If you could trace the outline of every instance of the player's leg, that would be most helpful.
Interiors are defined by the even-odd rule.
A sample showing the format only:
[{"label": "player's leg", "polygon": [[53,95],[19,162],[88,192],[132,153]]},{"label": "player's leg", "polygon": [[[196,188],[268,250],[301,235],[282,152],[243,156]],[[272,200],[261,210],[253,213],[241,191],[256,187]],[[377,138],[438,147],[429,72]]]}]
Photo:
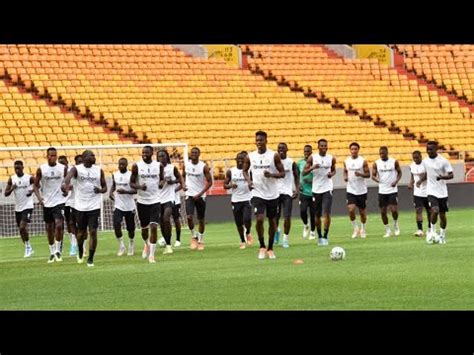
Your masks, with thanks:
[{"label": "player's leg", "polygon": [[54,232],[54,219],[52,213],[52,209],[47,207],[43,207],[43,214],[45,225],[46,234],[47,234],[48,243],[50,254],[48,261],[48,263],[53,263],[55,259],[55,253]]},{"label": "player's leg", "polygon": [[440,244],[445,244],[446,242],[446,236],[447,218],[446,214],[449,210],[448,205],[448,198],[441,198],[443,199],[439,199],[439,208],[440,228]]},{"label": "player's leg", "polygon": [[357,197],[356,205],[359,209],[360,219],[361,223],[360,232],[360,237],[362,238],[366,238],[366,229],[367,215],[366,208],[367,194],[363,194]]},{"label": "player's leg", "polygon": [[305,195],[300,194],[299,199],[300,217],[303,223],[303,238],[307,238],[309,233],[310,228],[308,224],[308,214],[309,204],[308,200]]},{"label": "player's leg", "polygon": [[428,227],[427,225],[427,230],[430,230],[431,223],[430,220],[430,214],[431,214],[429,202],[427,197],[423,197],[422,200],[423,206],[426,212],[427,216],[427,221]]},{"label": "player's leg", "polygon": [[77,235],[78,249],[77,262],[79,263],[83,263],[84,257],[84,242],[87,238],[87,220],[85,214],[85,212],[76,210],[75,212],[77,225]]},{"label": "player's leg", "polygon": [[234,218],[234,221],[239,234],[240,240],[240,249],[245,249],[245,237],[244,233],[243,216],[243,203],[241,202],[235,202],[237,203],[232,203],[232,210]]},{"label": "player's leg", "polygon": [[293,203],[291,196],[287,195],[282,195],[283,199],[282,203],[283,211],[282,211],[284,219],[284,231],[282,247],[287,248],[289,247],[289,235],[291,227],[291,225],[292,201]]},{"label": "player's leg", "polygon": [[171,239],[172,231],[171,226],[172,204],[173,203],[169,202],[161,206],[162,210],[161,223],[162,233],[166,243],[165,250],[162,254],[169,254],[173,253],[173,251],[171,245]]},{"label": "player's leg", "polygon": [[98,225],[98,221],[100,214],[100,209],[95,210],[86,212],[87,225],[89,232],[89,253],[87,262],[87,266],[90,267],[94,266],[94,257],[97,247],[98,242],[97,233]]},{"label": "player's leg", "polygon": [[254,211],[256,218],[256,229],[259,241],[260,247],[258,257],[260,259],[265,259],[266,253],[266,249],[264,237],[264,233],[265,205],[262,199],[257,197],[253,197],[251,201]]},{"label": "player's leg", "polygon": [[28,224],[30,222],[30,218],[32,214],[32,209],[28,209],[21,212],[16,212],[16,217],[17,223],[19,230],[20,236],[25,247],[25,252],[24,257],[26,258],[31,256],[34,252],[29,241]]},{"label": "player's leg", "polygon": [[313,194],[313,202],[315,206],[315,221],[316,229],[318,234],[319,242],[321,242],[323,236],[322,235],[321,227],[322,207],[322,194]]},{"label": "player's leg", "polygon": [[193,198],[189,196],[187,196],[185,200],[185,204],[187,219],[188,227],[191,233],[191,241],[190,248],[194,250],[195,249],[197,249],[198,243],[198,233],[194,231],[194,218],[195,202]]},{"label": "player's leg", "polygon": [[310,233],[309,240],[313,240],[316,239],[315,230],[316,232],[316,206],[313,200],[313,197],[307,197],[307,200],[309,204],[309,209],[310,229]]},{"label": "player's leg", "polygon": [[129,211],[125,212],[125,222],[129,240],[128,250],[127,255],[130,256],[134,255],[134,241],[136,225],[135,222],[135,211]]},{"label": "player's leg", "polygon": [[176,240],[174,246],[175,247],[179,247],[181,244],[180,240],[181,232],[180,212],[181,204],[175,204],[173,207],[173,215],[172,213],[175,228],[176,232]]},{"label": "player's leg", "polygon": [[246,201],[241,204],[243,205],[242,209],[244,229],[245,238],[247,245],[252,245],[253,243],[253,239],[251,233],[252,218],[251,217],[251,205],[249,201]]},{"label": "player's leg", "polygon": [[278,244],[280,240],[281,230],[279,227],[279,222],[281,217],[283,206],[283,201],[282,196],[281,194],[278,198],[278,201],[276,214],[275,218],[276,222],[276,232],[274,238],[274,243],[277,244]]},{"label": "player's leg", "polygon": [[381,216],[382,221],[386,232],[383,237],[390,237],[392,234],[388,221],[387,212],[388,200],[387,195],[380,194],[378,195],[379,201],[379,205]]},{"label": "player's leg", "polygon": [[140,223],[141,231],[141,235],[144,242],[144,247],[142,253],[142,258],[144,259],[148,258],[149,254],[149,244],[148,242],[149,236],[150,218],[151,214],[150,210],[149,205],[145,205],[143,204],[137,203],[137,211]]},{"label": "player's leg", "polygon": [[398,195],[399,194],[395,193],[389,195],[389,207],[392,214],[392,217],[394,221],[394,232],[395,236],[399,236],[400,234],[400,230],[398,222]]},{"label": "player's leg", "polygon": [[122,229],[121,227],[123,216],[123,212],[120,210],[116,208],[113,212],[113,226],[115,235],[117,240],[119,244],[119,249],[117,253],[117,256],[122,256],[125,252],[126,248],[123,239]]},{"label": "player's leg", "polygon": [[200,198],[196,203],[197,216],[199,224],[198,243],[198,250],[204,250],[204,241],[205,221],[206,201],[202,198]]},{"label": "player's leg", "polygon": [[273,251],[273,248],[274,238],[277,226],[276,221],[276,217],[278,205],[278,199],[274,199],[276,200],[272,200],[266,201],[266,213],[269,223],[269,241],[267,250],[267,254],[270,259],[275,259],[276,257]]},{"label": "player's leg", "polygon": [[328,245],[328,236],[329,230],[331,223],[331,213],[333,196],[332,195],[332,191],[328,191],[323,194],[322,209],[323,209],[324,223],[324,230],[323,241],[323,245]]},{"label": "player's leg", "polygon": [[353,232],[351,238],[353,238],[353,239],[357,237],[359,233],[359,228],[357,224],[356,217],[356,206],[354,202],[350,202],[347,206],[350,220],[353,228]]},{"label": "player's leg", "polygon": [[71,256],[75,256],[77,252],[77,242],[75,233],[73,233],[73,223],[72,221],[73,217],[72,208],[69,206],[65,206],[64,209],[64,214],[66,225],[67,231],[69,235],[70,243],[70,250],[69,255]]},{"label": "player's leg", "polygon": [[150,231],[149,250],[149,254],[148,259],[150,263],[155,263],[155,253],[157,240],[158,230],[158,226],[160,222],[161,216],[161,206],[160,202],[155,204],[149,205],[150,217]]},{"label": "player's leg", "polygon": [[63,240],[64,228],[64,204],[56,206],[51,210],[53,211],[53,215],[55,227],[55,243],[56,251],[55,253],[56,261],[62,261],[61,252],[61,248]]},{"label": "player's leg", "polygon": [[423,206],[421,202],[421,197],[414,196],[414,203],[415,207],[416,219],[417,230],[414,234],[415,236],[422,237],[423,235]]}]

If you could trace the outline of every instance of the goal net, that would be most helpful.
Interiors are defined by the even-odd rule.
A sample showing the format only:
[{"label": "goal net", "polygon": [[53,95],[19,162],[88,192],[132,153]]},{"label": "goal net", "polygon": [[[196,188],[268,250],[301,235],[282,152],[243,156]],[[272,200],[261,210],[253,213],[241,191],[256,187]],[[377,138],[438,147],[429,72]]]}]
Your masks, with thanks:
[{"label": "goal net", "polygon": [[[141,160],[142,148],[148,145],[154,148],[154,160],[156,160],[156,152],[161,149],[166,149],[170,155],[171,163],[177,167],[182,172],[183,164],[188,158],[188,145],[184,143],[165,143],[159,144],[110,145],[96,146],[56,146],[58,158],[63,155],[67,157],[69,167],[74,164],[75,155],[80,155],[86,150],[92,150],[96,157],[96,164],[104,170],[107,184],[107,193],[101,195],[101,214],[99,222],[99,231],[113,230],[112,218],[113,214],[113,202],[109,198],[109,192],[112,185],[112,173],[118,170],[118,160],[123,157],[128,160],[128,170],[131,170],[132,164]],[[9,177],[15,174],[14,169],[14,161],[19,160],[23,161],[25,174],[35,175],[36,171],[40,165],[47,162],[46,155],[47,147],[0,147],[0,237],[18,236],[19,234],[15,219],[15,202],[13,192],[9,197],[5,197],[5,189]],[[43,219],[43,209],[34,195],[34,208],[29,227],[29,235],[45,235],[45,227]],[[181,206],[181,224],[185,226],[186,217],[185,213],[183,192],[180,191],[182,201]],[[135,224],[139,227],[138,216]]]}]

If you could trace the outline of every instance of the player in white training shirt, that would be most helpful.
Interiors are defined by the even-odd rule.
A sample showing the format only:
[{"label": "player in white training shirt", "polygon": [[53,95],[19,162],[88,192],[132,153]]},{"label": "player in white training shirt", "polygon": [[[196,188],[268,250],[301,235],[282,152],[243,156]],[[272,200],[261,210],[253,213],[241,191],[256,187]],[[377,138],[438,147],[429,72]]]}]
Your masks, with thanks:
[{"label": "player in white training shirt", "polygon": [[422,156],[420,151],[417,150],[412,153],[412,157],[413,161],[409,166],[410,172],[411,177],[408,185],[408,189],[413,189],[414,200],[414,204],[416,212],[417,231],[415,232],[415,236],[421,237],[424,235],[422,226],[423,220],[423,208],[426,210],[428,219],[428,230],[430,230],[430,209],[426,191],[426,181],[421,182],[421,178],[425,175],[426,171],[424,166],[422,162]]},{"label": "player in white training shirt", "polygon": [[160,228],[164,239],[165,247],[163,254],[172,254],[173,250],[171,246],[171,237],[172,235],[171,218],[173,211],[176,195],[176,184],[178,183],[184,186],[184,181],[178,169],[170,163],[171,161],[168,151],[164,149],[157,151],[157,159],[163,167],[164,180],[164,184],[159,193],[160,198],[161,214]]},{"label": "player in white training shirt", "polygon": [[94,267],[94,256],[97,246],[97,232],[102,198],[101,194],[107,192],[107,187],[103,170],[95,164],[96,160],[93,151],[87,150],[82,153],[83,163],[73,167],[67,176],[62,187],[63,192],[69,191],[71,179],[75,178],[75,183],[74,187],[75,191],[75,206],[78,228],[77,240],[78,242],[78,252],[77,259],[78,263],[83,263],[83,241],[86,237],[88,229],[89,231],[89,252],[87,262],[88,267]]},{"label": "player in white training shirt", "polygon": [[27,227],[30,222],[34,206],[33,203],[33,190],[34,178],[30,175],[23,172],[24,167],[22,161],[18,160],[14,162],[15,174],[10,177],[5,188],[5,196],[8,197],[13,191],[15,199],[15,215],[17,224],[22,242],[24,243],[25,249],[24,257],[27,258],[31,256],[34,252],[29,240],[28,229]]},{"label": "player in white training shirt", "polygon": [[[328,147],[328,143],[326,139],[320,139],[318,142],[318,154],[313,154],[308,159],[302,175],[306,175],[312,172],[313,176],[312,190],[313,194],[313,202],[315,203],[316,225],[319,238],[318,243],[321,246],[328,245],[328,235],[331,222],[331,215],[333,185],[332,178],[336,173],[336,159],[332,155],[327,153]],[[324,236],[321,232],[321,217],[324,216]]]},{"label": "player in white training shirt", "polygon": [[277,226],[277,230],[275,238],[275,244],[278,244],[281,232],[278,226],[280,217],[283,211],[284,223],[284,232],[282,245],[285,249],[289,247],[289,234],[291,226],[291,218],[293,202],[294,199],[298,198],[300,186],[299,174],[297,166],[295,162],[291,158],[287,157],[288,148],[286,143],[280,143],[278,146],[278,151],[285,173],[285,177],[282,179],[278,179],[279,202],[276,220]]},{"label": "player in white training shirt", "polygon": [[[140,221],[142,238],[144,241],[144,248],[142,254],[143,259],[148,259],[149,263],[155,263],[155,254],[157,239],[157,229],[160,222],[160,217],[161,207],[159,201],[159,189],[164,185],[163,172],[163,167],[159,162],[153,161],[153,149],[150,145],[142,148],[142,160],[134,164],[133,163],[130,185],[133,189],[137,190],[137,208],[138,216]],[[151,233],[149,244],[148,241],[148,228]]]},{"label": "player in white training shirt", "polygon": [[[279,154],[267,148],[267,134],[263,131],[256,131],[256,142],[257,150],[252,152],[245,158],[243,168],[244,176],[252,193],[252,197],[251,201],[256,215],[256,228],[258,235],[260,247],[258,257],[261,261],[267,256],[271,259],[276,259],[273,249],[274,240],[276,229],[276,217],[278,206],[278,200],[279,196],[277,180],[285,177],[284,169]],[[265,209],[269,224],[268,234],[269,236],[268,248],[265,247],[264,232],[264,217]]]},{"label": "player in white training shirt", "polygon": [[387,208],[390,208],[394,222],[394,232],[395,236],[401,235],[398,223],[398,188],[397,186],[402,176],[402,172],[400,167],[398,161],[388,156],[388,148],[385,146],[381,146],[379,150],[380,159],[375,161],[372,168],[372,180],[379,183],[378,194],[379,205],[382,219],[386,232],[384,236],[386,238],[392,236],[392,232],[389,225],[387,214]]},{"label": "player in white training shirt", "polygon": [[175,187],[175,200],[174,202],[172,215],[176,232],[176,239],[174,245],[175,248],[180,247],[181,245],[180,237],[181,235],[181,192],[183,188],[184,184],[183,186],[181,183],[177,183]]},{"label": "player in white training shirt", "polygon": [[[352,142],[349,147],[351,155],[344,162],[344,169],[343,173],[344,181],[347,182],[346,195],[346,200],[350,218],[353,228],[352,238],[357,238],[358,234],[362,238],[366,238],[366,226],[367,216],[366,209],[367,193],[366,178],[370,178],[370,172],[367,160],[359,155],[360,145],[356,142]],[[356,217],[356,208],[358,208],[360,216],[360,227],[357,226]]]},{"label": "player in white training shirt", "polygon": [[431,229],[427,235],[426,239],[428,243],[432,243],[438,239],[438,235],[436,232],[436,225],[438,214],[440,218],[440,227],[439,240],[440,244],[446,244],[446,231],[447,221],[446,214],[449,210],[448,205],[448,191],[446,181],[447,180],[453,179],[453,169],[449,161],[437,153],[438,143],[434,141],[429,141],[426,146],[428,157],[424,158],[423,162],[426,172],[425,176],[421,179],[422,181],[427,180],[427,184],[426,188],[427,196],[431,210],[431,216],[430,220],[431,224]]},{"label": "player in white training shirt", "polygon": [[131,171],[127,170],[128,162],[126,158],[120,158],[118,162],[118,170],[112,174],[112,186],[109,193],[109,198],[114,202],[113,225],[116,237],[119,243],[119,250],[116,256],[122,256],[125,252],[126,248],[123,240],[122,227],[122,221],[125,220],[126,229],[128,233],[129,242],[127,256],[134,256],[135,219],[135,206],[134,195],[138,192],[130,186]]},{"label": "player in white training shirt", "polygon": [[[63,239],[64,227],[64,206],[68,194],[61,191],[61,187],[67,172],[67,167],[61,164],[57,163],[57,150],[53,147],[47,148],[47,163],[41,165],[38,169],[36,173],[34,188],[40,204],[43,208],[44,218],[48,239],[50,254],[48,263],[58,262],[62,262],[61,251],[61,244]],[[41,195],[39,191],[41,185]]]},{"label": "player in white training shirt", "polygon": [[236,226],[240,237],[240,249],[245,249],[247,245],[251,245],[253,241],[250,233],[251,225],[251,192],[243,174],[243,166],[245,158],[248,154],[245,152],[239,152],[236,157],[236,167],[227,170],[224,182],[224,189],[231,190],[232,195],[231,199],[232,209]]},{"label": "player in white training shirt", "polygon": [[[212,179],[209,168],[205,163],[199,160],[200,150],[197,146],[191,149],[190,160],[185,163],[183,175],[185,182],[185,204],[188,226],[191,233],[191,249],[204,250],[204,233],[205,227],[206,193],[212,185]],[[194,232],[194,222],[193,218],[195,208],[197,213],[197,217],[199,224],[199,232]]]}]

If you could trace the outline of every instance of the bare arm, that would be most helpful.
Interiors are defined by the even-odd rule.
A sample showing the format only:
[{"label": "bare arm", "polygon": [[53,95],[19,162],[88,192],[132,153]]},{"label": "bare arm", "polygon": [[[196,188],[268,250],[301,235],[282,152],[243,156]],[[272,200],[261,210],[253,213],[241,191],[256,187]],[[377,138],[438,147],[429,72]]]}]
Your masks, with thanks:
[{"label": "bare arm", "polygon": [[159,189],[162,189],[166,182],[164,178],[164,168],[162,164],[160,162],[159,182]]},{"label": "bare arm", "polygon": [[366,178],[370,178],[370,172],[368,164],[366,160],[364,160],[363,165],[363,171],[362,175],[361,173],[357,171],[355,172],[355,176]]},{"label": "bare arm", "polygon": [[132,167],[131,172],[132,172],[130,180],[130,187],[136,190],[140,190],[146,191],[146,185],[144,184],[140,185],[138,182],[138,168],[136,164],[133,164]]},{"label": "bare arm", "polygon": [[397,179],[390,185],[393,187],[397,186],[397,185],[400,180],[402,176],[402,172],[398,161],[397,159],[395,162],[395,168],[397,172]]},{"label": "bare arm", "polygon": [[410,172],[410,180],[407,186],[408,189],[412,189],[414,185],[414,178],[413,173]]},{"label": "bare arm", "polygon": [[348,182],[348,172],[345,162],[343,164],[343,178],[345,182]]},{"label": "bare arm", "polygon": [[176,192],[182,189],[184,185],[184,181],[183,177],[179,171],[177,167],[174,167],[174,173],[175,179],[176,177],[175,183],[178,183],[178,187],[175,189],[175,193]]},{"label": "bare arm", "polygon": [[[315,167],[313,167],[313,160],[312,156],[311,156],[307,158],[306,164],[303,170],[303,176],[308,175]],[[318,166],[316,167],[318,168],[320,167]],[[318,165],[317,163],[316,165]]]},{"label": "bare arm", "polygon": [[12,183],[12,181],[11,176],[8,180],[7,185],[5,189],[5,195],[6,197],[10,196],[10,195],[16,187],[16,183],[14,186]]},{"label": "bare arm", "polygon": [[182,175],[184,183],[182,186],[183,190],[183,191],[187,191],[186,182],[186,166],[187,165],[183,164],[183,171]]},{"label": "bare arm", "polygon": [[38,168],[36,174],[34,184],[34,192],[38,200],[41,205],[44,205],[44,201],[39,191],[40,183],[42,176],[41,170],[42,169]]},{"label": "bare arm", "polygon": [[293,196],[293,198],[294,198],[298,197],[300,189],[300,182],[299,171],[297,166],[295,162],[294,161],[292,167],[294,180],[295,182],[295,190],[296,190]]},{"label": "bare arm", "polygon": [[250,190],[254,189],[253,188],[253,183],[249,173],[250,165],[250,160],[248,156],[246,156],[244,160],[243,169],[243,175],[247,182]]},{"label": "bare arm", "polygon": [[332,159],[331,169],[329,173],[328,174],[328,178],[332,178],[336,173],[336,159],[334,156]]},{"label": "bare arm", "polygon": [[193,198],[196,200],[198,200],[203,194],[209,190],[212,185],[212,176],[211,176],[209,167],[206,165],[205,164],[203,171],[204,175],[206,179],[206,183],[204,188],[199,194],[194,196]]},{"label": "bare arm", "polygon": [[112,185],[110,190],[109,197],[113,202],[114,200],[114,196],[113,194],[116,188],[115,179],[114,181],[114,176],[112,173]]},{"label": "bare arm", "polygon": [[379,180],[377,168],[376,164],[374,161],[372,168],[372,180],[378,183],[380,182]]},{"label": "bare arm", "polygon": [[102,169],[101,168],[100,178],[100,182],[101,188],[97,187],[94,187],[94,192],[98,194],[99,193],[106,193],[107,191],[107,187],[105,177],[105,175]]},{"label": "bare arm", "polygon": [[226,175],[224,182],[224,186],[223,184],[224,189],[228,190],[229,189],[235,188],[238,186],[235,184],[231,183],[231,171],[229,170],[227,170]]},{"label": "bare arm", "polygon": [[274,163],[278,173],[273,174],[267,171],[264,172],[264,176],[268,178],[268,177],[279,178],[283,178],[285,177],[285,173],[283,165],[281,161],[281,159],[278,153],[275,153],[274,158]]},{"label": "bare arm", "polygon": [[442,176],[438,176],[437,179],[438,180],[449,180],[454,178],[453,172],[451,171],[452,172],[448,172],[447,175]]},{"label": "bare arm", "polygon": [[67,174],[65,179],[62,185],[61,190],[63,191],[63,195],[66,196],[68,191],[70,190],[71,179],[74,177],[76,178],[77,176],[77,170],[75,166],[67,173]]}]

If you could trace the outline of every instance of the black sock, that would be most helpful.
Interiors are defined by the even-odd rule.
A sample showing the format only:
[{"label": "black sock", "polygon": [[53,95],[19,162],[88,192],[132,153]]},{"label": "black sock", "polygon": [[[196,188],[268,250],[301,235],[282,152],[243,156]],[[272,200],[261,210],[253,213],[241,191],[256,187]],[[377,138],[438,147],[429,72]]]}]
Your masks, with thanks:
[{"label": "black sock", "polygon": [[181,230],[176,230],[176,240],[179,241],[180,241]]},{"label": "black sock", "polygon": [[79,258],[82,258],[83,256],[83,243],[79,243],[78,241],[78,246]]},{"label": "black sock", "polygon": [[264,238],[259,236],[260,249],[261,248],[265,248],[265,242]]},{"label": "black sock", "polygon": [[89,249],[89,252],[88,261],[91,261],[92,263],[94,255],[95,254],[95,250]]},{"label": "black sock", "polygon": [[423,230],[422,225],[423,222],[421,221],[417,221],[417,224],[418,230]]},{"label": "black sock", "polygon": [[324,229],[324,233],[323,238],[326,239],[327,239],[328,235],[328,231],[330,231],[328,229]]},{"label": "black sock", "polygon": [[323,238],[322,233],[320,228],[317,228],[317,231],[319,238]]}]

